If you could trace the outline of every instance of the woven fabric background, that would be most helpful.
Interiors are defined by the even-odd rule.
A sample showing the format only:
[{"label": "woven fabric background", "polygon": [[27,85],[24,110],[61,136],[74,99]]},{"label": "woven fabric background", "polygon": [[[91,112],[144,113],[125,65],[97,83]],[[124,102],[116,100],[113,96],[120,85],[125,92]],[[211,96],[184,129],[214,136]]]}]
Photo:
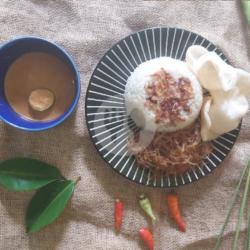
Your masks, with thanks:
[{"label": "woven fabric background", "polygon": [[[211,249],[224,220],[228,204],[247,158],[250,154],[250,116],[248,115],[244,120],[240,136],[233,150],[222,165],[209,176],[196,183],[178,189],[187,226],[187,233],[180,233],[167,215],[165,196],[166,190],[145,188],[132,183],[113,172],[98,155],[89,137],[84,118],[84,104],[86,88],[92,72],[103,54],[115,43],[129,34],[145,28],[156,26],[176,26],[197,32],[219,46],[234,65],[250,71],[248,52],[249,39],[243,19],[238,1],[156,1],[122,0],[0,0],[0,43],[21,35],[31,35],[44,37],[61,45],[72,55],[78,66],[81,76],[82,93],[76,112],[60,126],[44,132],[32,133],[23,132],[2,123],[0,125],[0,155],[1,159],[17,156],[27,156],[42,160],[58,166],[65,176],[72,179],[82,176],[73,198],[61,217],[54,223],[39,233],[29,235],[25,231],[25,210],[32,193],[13,193],[0,188],[0,250],[24,250],[28,249],[43,250],[64,249],[79,250],[128,250],[145,249],[138,236],[138,230],[149,223],[138,207],[137,196],[142,192],[146,192],[152,201],[158,220],[153,229],[154,233],[156,250],[206,250]],[[113,206],[116,196],[125,201],[125,216],[122,232],[118,237],[113,232]],[[221,249],[229,250],[237,215],[235,213],[226,231],[224,244]],[[242,226],[242,237],[246,232],[246,220]],[[244,249],[242,244],[238,249]]]}]

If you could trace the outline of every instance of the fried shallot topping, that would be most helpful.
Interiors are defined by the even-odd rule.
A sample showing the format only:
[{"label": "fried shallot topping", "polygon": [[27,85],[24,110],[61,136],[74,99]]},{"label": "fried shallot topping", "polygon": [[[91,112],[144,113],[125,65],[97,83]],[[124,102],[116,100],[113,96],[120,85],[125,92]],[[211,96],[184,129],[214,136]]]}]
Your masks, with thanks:
[{"label": "fried shallot topping", "polygon": [[152,75],[152,81],[145,86],[145,90],[147,95],[147,99],[145,103],[145,107],[155,112],[155,123],[168,123],[174,126],[176,121],[184,121],[183,114],[187,115],[191,113],[189,101],[194,97],[194,95],[190,80],[186,78],[179,78],[177,82],[173,77],[162,68],[161,70]]},{"label": "fried shallot topping", "polygon": [[207,142],[203,142],[201,138],[200,131],[200,124],[199,120],[187,128],[173,133],[156,132],[150,144],[146,148],[141,145],[140,147],[140,135],[136,134],[134,137],[129,139],[128,145],[130,152],[135,155],[136,161],[139,166],[146,167],[164,172],[167,174],[182,174],[186,171],[192,168],[201,164],[203,159],[211,152],[212,148],[211,144]]}]

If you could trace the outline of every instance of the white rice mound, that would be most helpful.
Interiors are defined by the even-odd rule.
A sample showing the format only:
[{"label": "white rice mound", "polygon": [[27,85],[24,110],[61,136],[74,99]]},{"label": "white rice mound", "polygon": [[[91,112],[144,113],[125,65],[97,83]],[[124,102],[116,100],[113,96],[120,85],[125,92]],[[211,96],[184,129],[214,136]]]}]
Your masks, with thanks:
[{"label": "white rice mound", "polygon": [[[139,65],[134,71],[128,79],[125,89],[125,103],[127,112],[139,127],[149,131],[169,132],[173,132],[184,128],[191,124],[199,115],[203,100],[203,95],[201,86],[194,74],[189,70],[185,62],[167,57],[161,57],[159,58],[153,59],[145,62]],[[185,120],[181,121],[177,121],[175,125],[171,125],[168,123],[155,123],[155,113],[151,110],[148,109],[145,105],[146,98],[145,85],[152,81],[152,75],[161,70],[162,68],[173,77],[177,82],[179,78],[185,77],[189,79],[194,93],[194,98],[189,101],[189,104],[191,109],[191,113],[182,112],[181,117]]]}]

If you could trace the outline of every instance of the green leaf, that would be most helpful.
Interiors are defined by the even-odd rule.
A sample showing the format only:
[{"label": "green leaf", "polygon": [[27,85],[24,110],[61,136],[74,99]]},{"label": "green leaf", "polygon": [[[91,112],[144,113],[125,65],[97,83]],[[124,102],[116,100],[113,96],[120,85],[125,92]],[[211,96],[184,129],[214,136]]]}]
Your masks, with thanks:
[{"label": "green leaf", "polygon": [[27,158],[13,158],[0,163],[0,184],[9,190],[14,191],[21,191],[32,190],[37,189],[46,185],[49,183],[59,179],[64,179],[57,168],[50,165],[41,161],[36,160]]},{"label": "green leaf", "polygon": [[248,22],[248,25],[250,25],[250,1],[242,0],[242,4],[244,13]]},{"label": "green leaf", "polygon": [[54,221],[63,211],[65,207],[72,195],[76,184],[76,182],[67,180],[60,180],[49,184],[43,188],[39,189],[29,203],[26,215],[26,224],[28,232],[36,232],[43,228]]}]

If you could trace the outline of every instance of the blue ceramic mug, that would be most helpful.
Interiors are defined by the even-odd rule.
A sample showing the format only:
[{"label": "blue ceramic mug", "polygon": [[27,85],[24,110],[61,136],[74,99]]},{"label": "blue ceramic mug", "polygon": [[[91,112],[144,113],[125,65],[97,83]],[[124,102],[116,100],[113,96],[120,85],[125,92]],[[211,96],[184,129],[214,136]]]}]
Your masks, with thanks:
[{"label": "blue ceramic mug", "polygon": [[[20,37],[7,42],[0,47],[0,119],[6,123],[17,128],[27,131],[39,131],[48,129],[53,127],[61,123],[72,113],[76,106],[78,102],[80,95],[80,78],[79,73],[75,64],[72,59],[66,51],[61,47],[53,43],[38,37]],[[54,120],[48,121],[37,121],[25,119],[14,111],[9,104],[5,96],[4,89],[4,79],[7,71],[10,65],[19,57],[24,54],[30,52],[42,52],[47,53],[53,55],[57,57],[69,67],[72,72],[74,76],[75,88],[75,94],[72,102],[70,106],[63,115]]]}]

